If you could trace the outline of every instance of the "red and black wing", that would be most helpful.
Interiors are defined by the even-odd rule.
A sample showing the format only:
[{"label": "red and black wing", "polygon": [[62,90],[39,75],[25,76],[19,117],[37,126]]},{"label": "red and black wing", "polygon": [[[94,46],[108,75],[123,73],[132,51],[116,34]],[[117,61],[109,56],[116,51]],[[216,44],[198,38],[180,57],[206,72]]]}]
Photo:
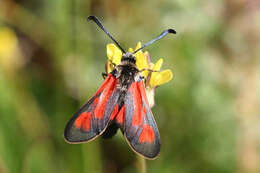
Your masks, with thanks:
[{"label": "red and black wing", "polygon": [[118,80],[111,74],[109,74],[101,86],[95,94],[86,104],[81,107],[79,111],[74,114],[74,115],[67,124],[65,129],[64,136],[67,142],[72,143],[76,143],[85,142],[91,140],[100,135],[104,132],[110,121],[114,118],[118,111],[118,100],[120,93],[116,86]]},{"label": "red and black wing", "polygon": [[144,84],[143,80],[137,82],[133,82],[129,88],[125,97],[124,103],[125,103],[121,110],[120,109],[121,114],[119,113],[116,119],[124,119],[123,126],[124,135],[133,150],[147,158],[152,159],[156,157],[159,153],[160,149],[160,137],[158,129],[147,100]]}]

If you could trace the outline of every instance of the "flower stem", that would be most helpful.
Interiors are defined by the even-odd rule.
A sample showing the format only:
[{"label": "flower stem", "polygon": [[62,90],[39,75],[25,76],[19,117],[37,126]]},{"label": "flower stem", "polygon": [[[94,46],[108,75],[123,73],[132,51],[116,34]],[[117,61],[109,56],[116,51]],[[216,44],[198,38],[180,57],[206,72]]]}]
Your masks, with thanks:
[{"label": "flower stem", "polygon": [[137,155],[137,162],[138,172],[141,173],[146,173],[146,162],[145,158],[141,157],[143,156]]}]

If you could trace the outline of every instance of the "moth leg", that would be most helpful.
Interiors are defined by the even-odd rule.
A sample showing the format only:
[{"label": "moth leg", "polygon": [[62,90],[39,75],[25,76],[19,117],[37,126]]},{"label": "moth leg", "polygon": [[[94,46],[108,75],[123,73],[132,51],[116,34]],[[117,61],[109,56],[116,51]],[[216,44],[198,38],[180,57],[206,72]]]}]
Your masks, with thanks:
[{"label": "moth leg", "polygon": [[[113,61],[109,59],[107,63],[105,65],[105,69],[106,73],[108,73],[108,69],[111,68],[112,68],[112,70],[116,68],[114,67],[118,66],[116,64],[112,62]],[[103,73],[102,76],[104,77]]]},{"label": "moth leg", "polygon": [[159,72],[159,71],[145,68],[141,70],[138,72],[142,72],[148,70],[146,71],[153,72]]},{"label": "moth leg", "polygon": [[102,73],[102,77],[105,79],[108,75],[107,73],[103,72]]},{"label": "moth leg", "polygon": [[142,80],[146,78],[144,76],[140,76],[140,80]]},{"label": "moth leg", "polygon": [[112,62],[113,61],[109,59],[108,61],[114,66],[112,67],[118,66],[116,64]]}]

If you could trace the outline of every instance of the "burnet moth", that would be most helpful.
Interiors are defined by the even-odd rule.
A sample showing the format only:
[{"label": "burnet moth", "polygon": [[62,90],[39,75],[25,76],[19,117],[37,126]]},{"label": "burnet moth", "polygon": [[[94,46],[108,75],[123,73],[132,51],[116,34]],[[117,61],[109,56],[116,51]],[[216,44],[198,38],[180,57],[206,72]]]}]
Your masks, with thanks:
[{"label": "burnet moth", "polygon": [[94,21],[113,41],[123,53],[120,64],[116,66],[112,72],[106,75],[106,77],[103,83],[91,99],[78,110],[66,125],[64,134],[65,140],[69,143],[81,143],[90,141],[101,135],[105,138],[111,137],[116,134],[119,127],[131,148],[137,153],[149,159],[153,159],[159,154],[160,148],[160,137],[159,132],[148,102],[145,90],[144,78],[141,74],[141,70],[137,70],[135,53],[170,33],[176,34],[176,31],[172,29],[168,29],[162,32],[159,36],[145,44],[140,48],[136,50],[132,53],[126,52],[104,27],[96,16],[89,16],[88,20]]}]

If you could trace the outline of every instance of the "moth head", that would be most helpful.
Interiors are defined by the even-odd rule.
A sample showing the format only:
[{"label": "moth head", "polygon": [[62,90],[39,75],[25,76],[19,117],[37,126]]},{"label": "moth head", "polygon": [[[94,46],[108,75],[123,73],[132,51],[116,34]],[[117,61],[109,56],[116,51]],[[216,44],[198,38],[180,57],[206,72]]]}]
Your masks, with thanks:
[{"label": "moth head", "polygon": [[125,61],[130,62],[135,64],[136,62],[136,58],[132,53],[128,52],[124,54],[123,55],[121,61],[121,62]]}]

